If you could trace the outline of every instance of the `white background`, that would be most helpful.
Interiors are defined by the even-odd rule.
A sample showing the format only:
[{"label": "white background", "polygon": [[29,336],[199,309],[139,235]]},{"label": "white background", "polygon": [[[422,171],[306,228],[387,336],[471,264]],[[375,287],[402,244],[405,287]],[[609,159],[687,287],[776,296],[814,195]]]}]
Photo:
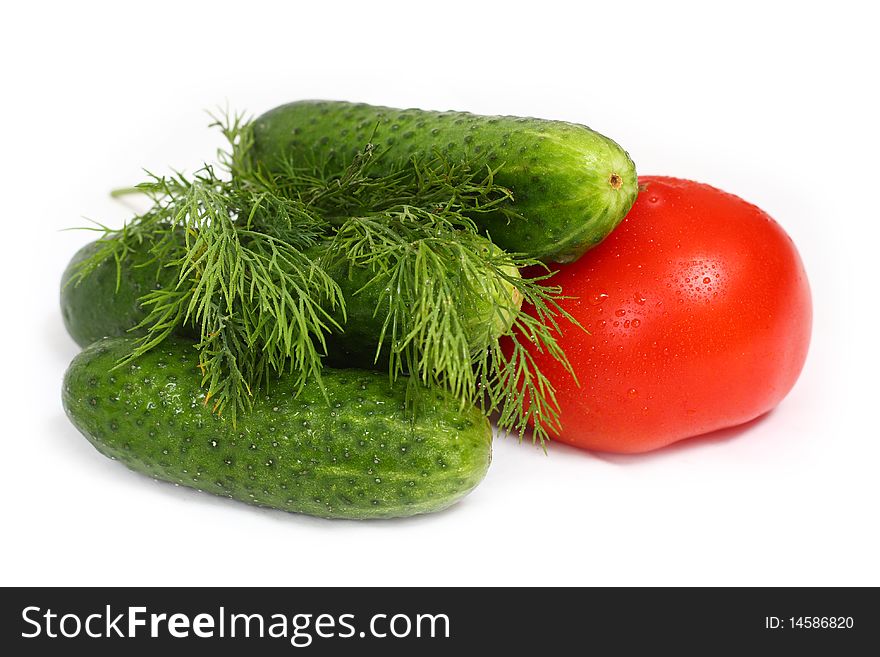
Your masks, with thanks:
[{"label": "white background", "polygon": [[[497,3],[459,2],[403,3],[153,2],[145,3],[8,3],[0,20],[2,217],[2,359],[0,363],[0,584],[447,585],[633,584],[880,585],[878,517],[880,447],[878,365],[878,185],[877,18],[868,2],[800,3],[736,2],[723,11],[706,2]],[[440,514],[408,520],[362,523],[324,520],[259,509],[154,482],[100,456],[65,419],[60,402],[61,374],[78,349],[64,331],[57,306],[59,276],[72,253],[92,236],[60,229],[84,223],[83,216],[118,226],[130,213],[106,192],[140,179],[141,169],[195,168],[222,143],[202,111],[223,105],[256,113],[299,98],[349,99],[389,105],[541,116],[586,123],[626,145],[642,173],[670,174],[712,183],[762,206],[787,229],[799,247],[814,289],[815,327],[808,363],[795,389],[776,411],[750,427],[643,456],[609,457],[555,446],[548,454],[509,439],[496,440],[494,461],[485,482],[458,506]]]}]

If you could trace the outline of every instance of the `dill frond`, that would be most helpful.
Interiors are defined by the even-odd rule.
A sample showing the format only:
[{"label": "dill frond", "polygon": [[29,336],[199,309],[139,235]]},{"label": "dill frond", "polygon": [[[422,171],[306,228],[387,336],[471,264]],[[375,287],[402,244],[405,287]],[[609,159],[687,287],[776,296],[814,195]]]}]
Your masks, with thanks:
[{"label": "dill frond", "polygon": [[[546,285],[546,277],[522,279],[516,270],[538,262],[502,251],[481,233],[470,217],[487,211],[515,215],[510,191],[494,183],[494,171],[450,163],[439,152],[411,160],[411,166],[378,176],[374,167],[383,155],[370,144],[342,171],[323,160],[299,167],[288,165],[272,176],[252,165],[247,155],[252,141],[249,121],[241,114],[214,119],[231,147],[218,153],[218,167],[206,165],[193,175],[153,176],[131,189],[147,196],[153,205],[119,230],[105,229],[94,256],[80,264],[78,281],[111,256],[119,265],[134,247],[148,241],[153,261],[176,272],[177,284],[152,291],[140,299],[148,315],[137,328],[145,330],[125,363],[156,347],[168,336],[184,329],[196,335],[206,403],[233,416],[250,408],[252,397],[282,372],[293,372],[300,389],[311,380],[321,386],[321,370],[329,333],[345,332],[345,300],[328,264],[344,262],[386,282],[374,312],[382,327],[375,344],[375,363],[386,362],[391,380],[409,375],[408,397],[415,406],[419,384],[445,386],[465,405],[479,405],[501,428],[523,436],[530,424],[534,427],[533,440],[543,443],[559,423],[554,387],[539,370],[524,343],[550,354],[574,376],[557,339],[560,320],[573,321],[559,306],[560,290]],[[489,298],[496,304],[492,316],[475,328],[461,311]],[[321,257],[311,248],[323,244]]]},{"label": "dill frond", "polygon": [[[365,217],[352,217],[339,228],[328,251],[356,266],[368,269],[384,282],[375,313],[384,320],[376,346],[375,362],[381,362],[382,349],[387,349],[386,360],[391,380],[410,374],[410,382],[447,387],[463,404],[479,404],[487,415],[495,414],[498,427],[523,437],[530,423],[533,427],[533,440],[543,444],[551,430],[558,430],[558,413],[553,386],[537,366],[522,340],[558,359],[568,373],[575,376],[556,338],[561,333],[559,319],[577,323],[559,305],[560,289],[543,285],[547,277],[523,279],[516,272],[520,268],[538,265],[537,261],[490,248],[457,207],[446,207],[441,215],[405,205]],[[477,341],[460,309],[472,308],[493,299],[495,316],[486,318],[488,324]],[[499,326],[509,326],[503,331],[494,330]]]}]

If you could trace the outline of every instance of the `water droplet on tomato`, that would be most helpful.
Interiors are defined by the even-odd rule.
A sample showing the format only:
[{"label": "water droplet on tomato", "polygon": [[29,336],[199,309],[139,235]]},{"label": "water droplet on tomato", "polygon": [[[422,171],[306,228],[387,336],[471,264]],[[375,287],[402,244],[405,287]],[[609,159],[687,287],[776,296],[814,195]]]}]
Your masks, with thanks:
[{"label": "water droplet on tomato", "polygon": [[619,317],[621,317],[625,316],[626,312],[627,311],[623,309],[619,309],[615,311],[615,315]]},{"label": "water droplet on tomato", "polygon": [[709,284],[711,281],[710,276],[709,278],[708,276],[703,278],[703,283],[705,284]]},{"label": "water droplet on tomato", "polygon": [[633,319],[631,323],[632,327],[634,328],[638,328],[640,325],[640,320],[638,319]]},{"label": "water droplet on tomato", "polygon": [[599,292],[601,293],[594,294],[589,297],[589,303],[594,306],[597,306],[604,302],[609,296],[606,292]]},{"label": "water droplet on tomato", "polygon": [[645,297],[638,293],[637,292],[634,296],[636,303],[640,304],[640,305],[645,303],[647,299]]},{"label": "water droplet on tomato", "polygon": [[627,395],[631,398],[634,398],[638,396],[638,392],[636,388],[631,388],[627,391]]}]

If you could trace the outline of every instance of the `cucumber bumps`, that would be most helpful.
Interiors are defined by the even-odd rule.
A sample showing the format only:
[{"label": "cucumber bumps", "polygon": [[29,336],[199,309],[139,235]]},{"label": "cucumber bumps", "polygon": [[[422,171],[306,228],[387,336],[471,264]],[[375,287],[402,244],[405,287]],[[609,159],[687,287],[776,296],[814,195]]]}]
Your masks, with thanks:
[{"label": "cucumber bumps", "polygon": [[443,390],[426,390],[415,416],[404,407],[405,380],[392,389],[384,372],[324,369],[322,376],[327,396],[312,382],[295,398],[293,380],[286,377],[271,381],[269,391],[260,393],[249,412],[239,416],[236,426],[206,406],[193,343],[172,337],[128,366],[112,369],[118,360],[131,352],[130,339],[118,338],[96,342],[75,358],[64,377],[63,404],[72,422],[100,452],[148,476],[258,505],[324,517],[362,519],[399,517],[440,510],[459,500],[483,479],[491,459],[491,427],[477,408],[461,408],[459,402]]},{"label": "cucumber bumps", "polygon": [[84,246],[73,256],[62,277],[60,302],[63,319],[69,334],[81,348],[103,337],[123,335],[146,318],[147,312],[140,303],[140,297],[158,288],[172,286],[176,283],[176,272],[159,264],[150,253],[150,244],[144,241],[130,250],[117,268],[116,260],[110,257],[80,280],[77,275],[79,265],[94,255],[100,248],[99,242],[95,241]]},{"label": "cucumber bumps", "polygon": [[637,196],[637,179],[634,164],[620,145],[584,126],[566,122],[504,116],[483,116],[462,112],[439,112],[392,108],[333,101],[301,101],[280,106],[258,117],[253,124],[252,161],[270,171],[280,170],[288,164],[310,164],[317,155],[343,167],[370,142],[381,151],[378,173],[386,173],[406,165],[412,156],[429,156],[438,152],[455,161],[464,161],[476,168],[487,166],[498,170],[494,180],[513,191],[515,219],[499,213],[483,214],[473,217],[499,247],[550,262],[571,262],[606,237],[629,210]]}]

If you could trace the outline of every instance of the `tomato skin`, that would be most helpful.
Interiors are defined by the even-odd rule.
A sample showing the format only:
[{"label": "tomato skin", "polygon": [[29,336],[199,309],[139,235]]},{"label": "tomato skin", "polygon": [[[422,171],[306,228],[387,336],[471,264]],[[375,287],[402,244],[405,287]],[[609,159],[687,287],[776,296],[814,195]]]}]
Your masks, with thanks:
[{"label": "tomato skin", "polygon": [[631,212],[605,241],[573,264],[562,266],[549,283],[561,285],[563,293],[577,298],[561,303],[591,334],[566,327],[560,342],[578,375],[580,386],[551,358],[533,351],[538,364],[556,386],[562,425],[557,440],[588,449],[624,453],[646,452],[692,436],[748,422],[774,408],[792,388],[804,365],[810,338],[812,311],[808,280],[795,246],[783,229],[763,211],[739,198],[704,184],[669,177],[640,177],[642,190]]}]

